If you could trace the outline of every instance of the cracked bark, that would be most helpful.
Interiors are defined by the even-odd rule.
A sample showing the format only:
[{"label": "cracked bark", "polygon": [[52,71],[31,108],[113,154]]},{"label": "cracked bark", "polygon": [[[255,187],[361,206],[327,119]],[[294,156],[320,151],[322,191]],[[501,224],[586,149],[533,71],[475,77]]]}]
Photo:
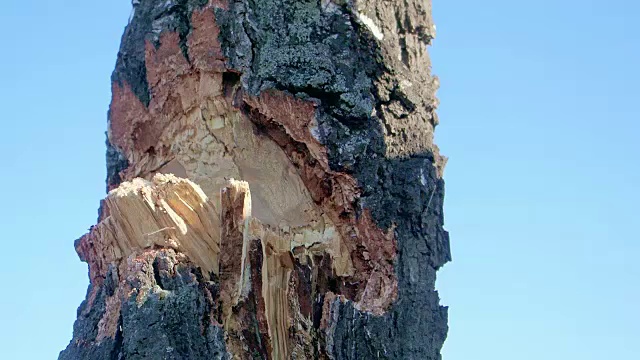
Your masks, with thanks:
[{"label": "cracked bark", "polygon": [[443,228],[444,160],[433,143],[437,80],[431,73],[426,49],[434,35],[429,1],[249,0],[135,0],[113,75],[107,146],[107,197],[101,204],[99,223],[75,243],[79,257],[89,265],[90,285],[74,326],[74,337],[59,359],[312,359],[438,359],[447,330],[447,308],[440,306],[435,286],[436,270],[450,259],[448,234]]}]

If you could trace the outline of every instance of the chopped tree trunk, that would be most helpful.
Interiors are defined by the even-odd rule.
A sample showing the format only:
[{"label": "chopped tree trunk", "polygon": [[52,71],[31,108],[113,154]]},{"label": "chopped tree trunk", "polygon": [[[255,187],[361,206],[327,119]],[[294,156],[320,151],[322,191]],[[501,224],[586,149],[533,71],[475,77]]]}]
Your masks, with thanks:
[{"label": "chopped tree trunk", "polygon": [[107,147],[108,195],[101,205],[98,223],[75,244],[79,257],[89,265],[90,284],[86,299],[79,308],[72,341],[59,359],[439,359],[447,328],[447,308],[440,306],[435,286],[436,270],[450,259],[448,234],[443,228],[443,159],[433,141],[437,79],[431,76],[427,48],[434,35],[430,1],[420,0],[168,0],[133,0],[133,13],[123,36],[113,77]]}]

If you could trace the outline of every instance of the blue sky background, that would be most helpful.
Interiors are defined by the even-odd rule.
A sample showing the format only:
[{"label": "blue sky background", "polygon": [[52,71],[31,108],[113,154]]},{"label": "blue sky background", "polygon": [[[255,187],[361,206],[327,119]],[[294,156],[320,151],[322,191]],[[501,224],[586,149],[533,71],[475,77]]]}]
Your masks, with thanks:
[{"label": "blue sky background", "polygon": [[[640,251],[638,209],[640,202],[640,109],[640,54],[639,3],[619,0],[511,1],[433,0],[438,35],[431,49],[434,71],[440,78],[441,123],[436,136],[443,153],[451,158],[447,168],[446,227],[451,234],[454,261],[440,271],[438,285],[444,304],[450,306],[450,334],[443,351],[444,360],[640,359]],[[0,33],[4,34],[0,54],[0,149],[3,158],[0,175],[0,226],[2,230],[0,284],[0,348],[4,359],[52,359],[69,343],[75,314],[88,285],[86,266],[77,259],[72,242],[96,222],[99,201],[104,195],[104,135],[112,74],[120,38],[130,12],[129,0],[87,2],[78,0],[32,1],[4,0],[0,12]]]}]

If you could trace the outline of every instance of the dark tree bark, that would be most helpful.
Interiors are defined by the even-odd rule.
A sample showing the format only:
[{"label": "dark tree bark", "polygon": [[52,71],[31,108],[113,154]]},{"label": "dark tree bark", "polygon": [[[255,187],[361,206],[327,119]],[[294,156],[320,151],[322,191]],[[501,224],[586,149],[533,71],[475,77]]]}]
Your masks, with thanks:
[{"label": "dark tree bark", "polygon": [[90,282],[86,299],[79,308],[72,341],[59,359],[439,359],[447,328],[447,308],[440,306],[435,286],[436,271],[450,259],[448,234],[443,228],[444,160],[433,143],[437,80],[431,75],[427,48],[434,36],[430,1],[422,0],[138,0],[122,40],[113,77],[107,146],[108,196],[101,204],[98,224],[74,244],[81,259],[88,263]]}]

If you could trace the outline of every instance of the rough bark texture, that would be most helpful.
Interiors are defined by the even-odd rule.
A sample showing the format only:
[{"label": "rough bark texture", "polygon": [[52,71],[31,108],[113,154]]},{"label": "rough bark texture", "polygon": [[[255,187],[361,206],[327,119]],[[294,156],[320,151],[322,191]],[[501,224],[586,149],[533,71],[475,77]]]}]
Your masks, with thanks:
[{"label": "rough bark texture", "polygon": [[72,341],[59,357],[65,359],[438,359],[447,331],[447,308],[440,306],[435,286],[436,271],[450,259],[448,234],[443,228],[444,160],[433,143],[437,79],[431,76],[427,47],[435,35],[429,0],[133,0],[133,14],[126,28],[113,77],[107,146],[108,196],[101,204],[98,224],[74,244],[81,259],[89,264],[90,284],[85,302],[79,308]]}]

